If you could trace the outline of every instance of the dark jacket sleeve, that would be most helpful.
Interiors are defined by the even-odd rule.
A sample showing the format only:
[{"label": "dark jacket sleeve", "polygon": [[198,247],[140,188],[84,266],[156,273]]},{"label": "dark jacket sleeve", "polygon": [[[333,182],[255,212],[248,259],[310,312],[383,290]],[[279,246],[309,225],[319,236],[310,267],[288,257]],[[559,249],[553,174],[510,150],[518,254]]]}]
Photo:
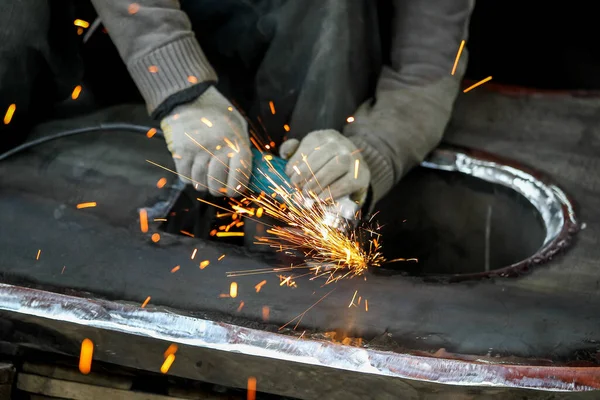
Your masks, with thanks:
[{"label": "dark jacket sleeve", "polygon": [[451,74],[454,63],[461,41],[467,39],[469,21],[475,0],[395,0],[391,56],[391,65],[383,67],[376,90],[375,98],[362,105],[356,113],[354,122],[346,126],[344,133],[361,149],[372,176],[371,186],[374,204],[383,197],[402,177],[411,168],[419,163],[440,141],[451,114],[468,58],[466,48],[462,54],[455,76]]},{"label": "dark jacket sleeve", "polygon": [[180,8],[179,0],[139,0],[135,2],[128,0],[92,0],[93,5],[117,48],[132,77],[145,100],[149,112],[154,113],[161,104],[173,103],[173,97],[183,92],[194,92],[194,87],[205,87],[206,83],[216,81],[217,76],[200,47],[194,35],[189,18]]}]

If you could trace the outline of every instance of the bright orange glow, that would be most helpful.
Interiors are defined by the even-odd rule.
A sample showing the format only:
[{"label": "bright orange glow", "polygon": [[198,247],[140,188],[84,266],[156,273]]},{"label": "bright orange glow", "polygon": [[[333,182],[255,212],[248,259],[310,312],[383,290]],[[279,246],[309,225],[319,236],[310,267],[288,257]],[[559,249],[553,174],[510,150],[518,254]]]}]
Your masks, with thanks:
[{"label": "bright orange glow", "polygon": [[161,373],[166,374],[169,370],[173,363],[175,359],[175,354],[169,354],[163,363],[160,369]]},{"label": "bright orange glow", "polygon": [[200,267],[201,270],[205,268],[210,264],[209,260],[205,260],[201,262],[199,267]]},{"label": "bright orange glow", "polygon": [[490,76],[474,84],[463,91],[465,93],[466,93],[479,86],[491,80],[492,78],[492,76]]},{"label": "bright orange glow", "polygon": [[355,118],[352,116],[351,116],[347,118],[347,123],[351,123],[355,121]]},{"label": "bright orange glow", "polygon": [[87,28],[90,26],[89,22],[86,21],[81,19],[75,19],[74,24],[76,26],[83,28]]},{"label": "bright orange glow", "polygon": [[255,377],[250,377],[248,378],[247,387],[247,400],[255,400],[256,398],[256,392],[257,382]]},{"label": "bright orange glow", "polygon": [[225,259],[225,254],[221,255],[218,259],[218,261],[221,261],[224,257]]},{"label": "bright orange glow", "polygon": [[459,60],[465,45],[465,40],[462,40],[458,51],[457,54],[454,65],[452,70],[451,75],[455,75],[455,74]]},{"label": "bright orange glow", "polygon": [[194,249],[192,253],[191,257],[192,261],[195,257],[197,253],[197,249]]},{"label": "bright orange glow", "polygon": [[139,11],[140,7],[139,4],[135,3],[133,3],[128,6],[128,11],[130,15],[134,15],[135,14]]},{"label": "bright orange glow", "polygon": [[290,130],[290,129],[289,125],[285,124],[284,126],[284,130],[287,132],[291,131]]},{"label": "bright orange glow", "polygon": [[272,114],[275,115],[276,113],[275,107],[273,102],[271,101],[270,100],[269,105],[270,109]]},{"label": "bright orange glow", "polygon": [[188,82],[194,84],[198,83],[198,79],[194,76],[188,76]]},{"label": "bright orange glow", "polygon": [[262,309],[262,317],[263,321],[267,321],[269,320],[270,310],[268,306],[263,306]]},{"label": "bright orange glow", "polygon": [[145,233],[148,232],[148,219],[147,212],[144,208],[139,211],[140,225],[141,232]]},{"label": "bright orange glow", "polygon": [[164,353],[164,358],[167,358],[169,355],[174,354],[177,352],[178,348],[177,344],[173,343],[168,347]]},{"label": "bright orange glow", "polygon": [[264,280],[262,281],[256,285],[255,284],[256,293],[259,293],[263,285],[264,286],[267,282],[268,281]]},{"label": "bright orange glow", "polygon": [[230,286],[230,297],[234,298],[237,297],[238,291],[238,286],[236,282],[232,282]]},{"label": "bright orange glow", "polygon": [[81,203],[77,204],[76,208],[78,209],[91,208],[96,207],[97,203],[95,202],[84,202],[86,203]]},{"label": "bright orange glow", "polygon": [[173,273],[177,272],[180,268],[180,266],[179,265],[175,266],[175,267],[171,269],[171,273]]},{"label": "bright orange glow", "polygon": [[93,342],[87,338],[82,341],[81,348],[79,364],[79,369],[82,374],[89,374],[91,370],[91,365],[93,356],[94,346]]},{"label": "bright orange glow", "polygon": [[151,73],[157,73],[158,71],[158,67],[154,65],[152,65],[148,67],[148,71]]},{"label": "bright orange glow", "polygon": [[16,104],[11,104],[8,108],[6,113],[4,117],[4,124],[7,125],[11,122],[13,116],[15,111],[16,111]]},{"label": "bright orange glow", "polygon": [[217,232],[216,235],[218,237],[240,237],[244,236],[244,233],[242,232]]},{"label": "bright orange glow", "polygon": [[257,209],[256,215],[258,218],[262,217],[264,211],[265,210],[261,207]]},{"label": "bright orange glow", "polygon": [[237,312],[240,312],[243,308],[245,303],[242,301],[241,300],[240,304],[237,309]]},{"label": "bright orange glow", "polygon": [[158,131],[154,128],[149,129],[146,135],[148,138],[152,138],[157,132]]},{"label": "bright orange glow", "polygon": [[148,296],[143,303],[142,302],[141,308],[145,308],[147,304],[148,304],[151,299],[151,296]]},{"label": "bright orange glow", "polygon": [[204,117],[203,117],[200,119],[206,126],[210,127],[214,126],[213,125],[211,121]]},{"label": "bright orange glow", "polygon": [[41,253],[41,249],[39,249],[36,256],[36,260],[39,260]]},{"label": "bright orange glow", "polygon": [[151,240],[155,243],[157,243],[160,239],[160,234],[156,233],[154,233],[153,235],[152,233]]},{"label": "bright orange glow", "polygon": [[71,98],[74,100],[76,100],[79,96],[82,90],[82,86],[81,85],[77,85],[74,89],[71,95]]},{"label": "bright orange glow", "polygon": [[157,188],[162,188],[166,185],[167,181],[167,179],[163,177],[159,179],[156,185],[157,185]]}]

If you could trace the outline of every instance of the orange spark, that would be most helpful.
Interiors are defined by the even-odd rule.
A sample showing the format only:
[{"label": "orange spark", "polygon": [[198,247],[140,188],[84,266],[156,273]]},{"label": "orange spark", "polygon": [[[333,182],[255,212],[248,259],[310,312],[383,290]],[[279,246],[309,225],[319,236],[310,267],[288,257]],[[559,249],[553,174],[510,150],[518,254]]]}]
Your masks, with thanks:
[{"label": "orange spark", "polygon": [[365,299],[365,311],[368,312],[368,301],[369,300]]},{"label": "orange spark", "polygon": [[240,312],[243,308],[245,303],[243,302],[245,301],[241,301],[240,304],[237,309],[237,312]]},{"label": "orange spark", "polygon": [[238,290],[238,286],[236,282],[232,282],[230,286],[230,297],[234,298],[237,297]]},{"label": "orange spark", "polygon": [[153,74],[158,72],[158,67],[154,65],[152,65],[148,67],[148,71]]},{"label": "orange spark", "polygon": [[290,131],[290,126],[287,124],[286,124],[283,126],[285,131],[288,132]]},{"label": "orange spark", "polygon": [[175,266],[175,267],[171,269],[171,273],[173,273],[177,272],[180,268],[180,266],[179,265]]},{"label": "orange spark", "polygon": [[355,118],[352,116],[351,116],[347,118],[347,123],[351,123],[355,121]]},{"label": "orange spark", "polygon": [[158,131],[154,128],[150,128],[152,129],[149,129],[146,135],[148,138],[152,138],[157,132]]},{"label": "orange spark", "polygon": [[209,260],[205,260],[200,263],[199,267],[201,270],[205,268],[210,264]]},{"label": "orange spark", "polygon": [[458,51],[451,74],[451,75],[455,75],[455,74],[459,60],[465,45],[465,40],[462,40]]},{"label": "orange spark", "polygon": [[71,98],[74,100],[76,100],[79,96],[82,90],[82,86],[81,85],[77,85],[74,89],[71,95]]},{"label": "orange spark", "polygon": [[357,294],[357,290],[356,290],[350,303],[348,307],[349,309],[353,304],[354,306],[354,299],[355,299]]},{"label": "orange spark", "polygon": [[160,369],[161,373],[166,374],[169,370],[173,363],[175,359],[175,354],[171,354],[167,356]]},{"label": "orange spark", "polygon": [[195,257],[197,253],[197,249],[194,249],[192,253],[191,257],[192,261]]},{"label": "orange spark", "polygon": [[463,93],[466,93],[479,86],[491,80],[492,78],[492,76],[490,76],[474,84],[463,91]]},{"label": "orange spark", "polygon": [[247,400],[255,400],[256,398],[256,392],[257,382],[255,377],[250,377],[248,378],[247,387]]},{"label": "orange spark", "polygon": [[182,230],[180,230],[180,234],[181,232],[182,234],[193,238],[194,237],[195,237],[194,235],[186,231]]},{"label": "orange spark", "polygon": [[170,355],[174,354],[177,352],[178,348],[177,344],[173,343],[165,350],[163,357],[166,358]]},{"label": "orange spark", "polygon": [[11,122],[13,116],[15,111],[16,111],[16,104],[11,104],[8,108],[6,113],[4,117],[4,124],[7,125]]},{"label": "orange spark", "polygon": [[74,25],[83,28],[88,28],[90,24],[86,21],[81,19],[75,19],[74,21]]},{"label": "orange spark", "polygon": [[225,256],[225,254],[221,255],[218,259],[218,261],[221,261]]},{"label": "orange spark", "polygon": [[270,310],[268,306],[263,306],[262,309],[262,318],[265,322],[269,320]]},{"label": "orange spark", "polygon": [[162,188],[166,185],[167,181],[167,179],[163,177],[158,180],[157,185],[156,183],[157,188]]},{"label": "orange spark", "polygon": [[151,238],[152,242],[157,243],[160,239],[160,234],[156,233],[152,234]]},{"label": "orange spark", "polygon": [[263,211],[264,211],[262,207],[261,207],[257,209],[256,215],[258,218],[262,217],[263,213]]},{"label": "orange spark", "polygon": [[39,249],[36,256],[36,260],[39,260],[41,253],[41,249]]},{"label": "orange spark", "polygon": [[357,159],[355,161],[354,175],[354,179],[357,179],[358,177],[359,165],[359,161],[361,160]]},{"label": "orange spark", "polygon": [[198,79],[194,76],[188,76],[188,82],[194,84],[198,83]]},{"label": "orange spark", "polygon": [[94,346],[93,342],[87,338],[82,341],[80,355],[79,365],[79,369],[82,374],[89,374],[91,370],[91,365],[93,356]]},{"label": "orange spark", "polygon": [[83,34],[84,30],[83,28],[79,27],[77,29],[77,35],[79,35],[79,36]]},{"label": "orange spark", "polygon": [[276,113],[275,107],[273,101],[269,101],[269,106],[272,114],[275,115]]},{"label": "orange spark", "polygon": [[219,294],[219,298],[229,298],[231,297],[230,294]]},{"label": "orange spark", "polygon": [[81,203],[77,204],[76,208],[78,209],[91,208],[96,207],[97,203],[95,202],[84,202],[86,203]]},{"label": "orange spark", "polygon": [[202,117],[201,119],[201,123],[202,121],[206,126],[211,127],[213,126],[212,122],[206,118],[204,117]]},{"label": "orange spark", "polygon": [[139,11],[140,7],[139,4],[135,3],[131,3],[128,7],[128,12],[130,15],[134,15],[135,14]]},{"label": "orange spark", "polygon": [[267,282],[268,281],[264,280],[260,282],[256,285],[255,284],[256,293],[259,293],[263,285],[264,286]]},{"label": "orange spark", "polygon": [[216,235],[218,237],[240,237],[244,236],[244,232],[217,232]]},{"label": "orange spark", "polygon": [[145,209],[141,209],[139,212],[140,222],[140,226],[141,232],[145,233],[148,232],[148,219],[147,212]]},{"label": "orange spark", "polygon": [[141,308],[145,308],[146,306],[149,302],[151,298],[151,296],[148,296],[143,303],[142,302]]}]

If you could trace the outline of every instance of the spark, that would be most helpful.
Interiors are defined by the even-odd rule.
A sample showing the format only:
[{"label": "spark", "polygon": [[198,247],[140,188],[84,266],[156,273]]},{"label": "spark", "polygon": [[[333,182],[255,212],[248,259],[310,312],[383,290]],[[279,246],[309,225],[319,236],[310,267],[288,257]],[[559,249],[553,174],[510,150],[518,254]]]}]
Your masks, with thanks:
[{"label": "spark", "polygon": [[141,209],[139,212],[140,222],[140,226],[141,232],[145,233],[148,232],[148,219],[147,212],[145,209]]},{"label": "spark", "polygon": [[269,106],[272,114],[275,115],[276,113],[275,107],[273,101],[269,101]]},{"label": "spark", "polygon": [[347,118],[347,123],[351,123],[355,121],[355,118],[352,116],[351,116]]},{"label": "spark", "polygon": [[140,7],[139,4],[135,3],[131,3],[128,7],[128,12],[130,15],[134,15],[135,14],[139,11]]},{"label": "spark", "polygon": [[165,222],[168,220],[165,218],[154,218],[153,221],[156,222]]},{"label": "spark", "polygon": [[463,91],[463,93],[466,93],[479,86],[491,80],[492,78],[492,76],[490,76],[474,84]]},{"label": "spark", "polygon": [[188,76],[188,82],[194,84],[198,83],[198,79],[194,76]]},{"label": "spark", "polygon": [[201,122],[205,124],[206,126],[211,127],[213,126],[212,122],[206,118],[204,117],[202,117],[201,120]]},{"label": "spark", "polygon": [[88,28],[90,26],[89,22],[86,21],[81,19],[75,19],[74,21],[74,25],[86,29],[84,28]]},{"label": "spark", "polygon": [[354,175],[354,179],[356,179],[358,178],[359,164],[360,160],[358,159],[356,159],[355,162]]},{"label": "spark", "polygon": [[259,293],[263,285],[264,286],[267,282],[268,281],[264,280],[260,282],[256,285],[255,284],[256,293]]},{"label": "spark", "polygon": [[230,292],[229,294],[231,298],[233,298],[237,297],[238,290],[238,286],[236,282],[232,282],[230,285]]},{"label": "spark", "polygon": [[368,312],[368,301],[369,300],[365,299],[365,311]]},{"label": "spark", "polygon": [[353,304],[354,306],[354,300],[356,297],[358,291],[356,290],[350,303],[348,307],[349,309]]},{"label": "spark", "polygon": [[287,287],[297,287],[296,284],[296,283],[293,279],[292,281],[293,276],[292,275],[288,276],[287,277],[283,275],[279,275],[280,282],[280,286],[287,285]]},{"label": "spark", "polygon": [[240,237],[244,236],[244,232],[217,232],[216,235],[218,237]]},{"label": "spark", "polygon": [[148,70],[149,72],[154,74],[158,72],[158,67],[154,65],[152,65],[148,67]]},{"label": "spark", "polygon": [[255,400],[256,398],[256,392],[257,382],[255,377],[249,377],[247,383],[247,400]]},{"label": "spark", "polygon": [[171,354],[167,356],[160,369],[161,373],[166,374],[169,370],[175,360],[175,354]]},{"label": "spark", "polygon": [[262,309],[262,318],[265,322],[269,320],[270,312],[270,308],[267,306],[263,306]]},{"label": "spark", "polygon": [[159,189],[164,187],[166,185],[167,181],[167,179],[163,177],[159,179],[156,185]]},{"label": "spark", "polygon": [[259,207],[256,212],[256,214],[257,218],[261,218],[263,214],[264,210],[262,207]]},{"label": "spark", "polygon": [[232,112],[233,111],[233,107],[230,106],[226,109],[228,109],[228,111]]},{"label": "spark", "polygon": [[206,268],[210,263],[210,261],[209,260],[205,260],[200,263],[199,268],[202,270]]},{"label": "spark", "polygon": [[225,256],[225,254],[221,255],[218,259],[218,261],[221,261]]},{"label": "spark", "polygon": [[148,138],[152,138],[157,132],[157,129],[153,128],[149,129],[146,135]]},{"label": "spark", "polygon": [[279,331],[283,329],[287,326],[294,321],[298,319],[298,321],[295,326],[294,328],[295,330],[300,323],[305,314],[313,308],[322,301],[333,292],[336,288],[334,288],[322,297],[316,302],[302,313],[297,316],[279,328]]},{"label": "spark", "polygon": [[174,354],[177,352],[178,348],[177,344],[173,343],[165,350],[165,351],[163,355],[164,358],[167,358],[169,355]]},{"label": "spark", "polygon": [[36,256],[36,260],[39,260],[41,253],[41,249],[39,249]]},{"label": "spark", "polygon": [[240,304],[237,309],[237,312],[240,312],[243,308],[245,304],[244,301],[241,301]]},{"label": "spark", "polygon": [[175,267],[171,269],[171,273],[173,273],[177,272],[180,268],[180,266],[179,265],[175,266]]},{"label": "spark", "polygon": [[7,125],[11,122],[13,116],[16,110],[16,104],[11,104],[8,108],[4,117],[4,124]]},{"label": "spark", "polygon": [[147,304],[148,304],[151,299],[151,296],[148,296],[143,303],[142,302],[141,308],[145,308]]},{"label": "spark", "polygon": [[81,347],[79,365],[79,369],[82,374],[89,374],[91,370],[92,358],[93,358],[94,346],[93,342],[90,339],[86,338],[82,341]]},{"label": "spark", "polygon": [[192,261],[195,257],[197,253],[197,249],[194,249],[192,253],[191,257]]},{"label": "spark", "polygon": [[295,172],[299,175],[301,175],[301,172],[298,167],[294,165],[293,168]]},{"label": "spark", "polygon": [[77,100],[82,90],[82,86],[81,85],[77,85],[74,89],[71,95],[71,97],[73,100]]},{"label": "spark", "polygon": [[287,124],[286,124],[283,126],[285,131],[288,132],[290,131],[290,126]]},{"label": "spark", "polygon": [[76,205],[77,210],[78,209],[91,208],[96,207],[97,203],[95,202],[86,202],[84,203],[80,203]]},{"label": "spark", "polygon": [[451,74],[451,75],[455,75],[455,74],[459,61],[461,55],[465,45],[465,40],[462,40],[458,51]]},{"label": "spark", "polygon": [[61,271],[61,276],[63,274],[66,268],[66,266],[63,266],[62,270]]},{"label": "spark", "polygon": [[160,234],[156,233],[152,234],[151,238],[152,242],[156,243],[160,241]]},{"label": "spark", "polygon": [[195,237],[193,234],[183,230],[180,230],[180,233],[187,236],[192,237],[192,238]]}]

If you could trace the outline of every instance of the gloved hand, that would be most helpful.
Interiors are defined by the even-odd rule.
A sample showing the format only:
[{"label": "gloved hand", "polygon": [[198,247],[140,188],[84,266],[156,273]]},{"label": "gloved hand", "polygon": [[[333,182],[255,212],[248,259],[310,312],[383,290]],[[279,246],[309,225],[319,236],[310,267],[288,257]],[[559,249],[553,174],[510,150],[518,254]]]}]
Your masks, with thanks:
[{"label": "gloved hand", "polygon": [[289,159],[286,169],[286,173],[291,179],[292,184],[296,185],[305,192],[312,191],[322,199],[331,197],[335,200],[348,196],[362,206],[366,199],[370,182],[370,171],[363,159],[358,148],[351,141],[336,130],[322,130],[309,133],[300,143],[297,139],[290,139],[283,143],[280,149],[281,158]]},{"label": "gloved hand", "polygon": [[197,190],[202,191],[209,189],[212,195],[233,197],[246,189],[251,172],[252,158],[246,120],[216,88],[211,87],[193,102],[176,107],[170,114],[161,121],[161,127],[164,132],[167,145],[173,156],[178,173],[194,181]]}]

